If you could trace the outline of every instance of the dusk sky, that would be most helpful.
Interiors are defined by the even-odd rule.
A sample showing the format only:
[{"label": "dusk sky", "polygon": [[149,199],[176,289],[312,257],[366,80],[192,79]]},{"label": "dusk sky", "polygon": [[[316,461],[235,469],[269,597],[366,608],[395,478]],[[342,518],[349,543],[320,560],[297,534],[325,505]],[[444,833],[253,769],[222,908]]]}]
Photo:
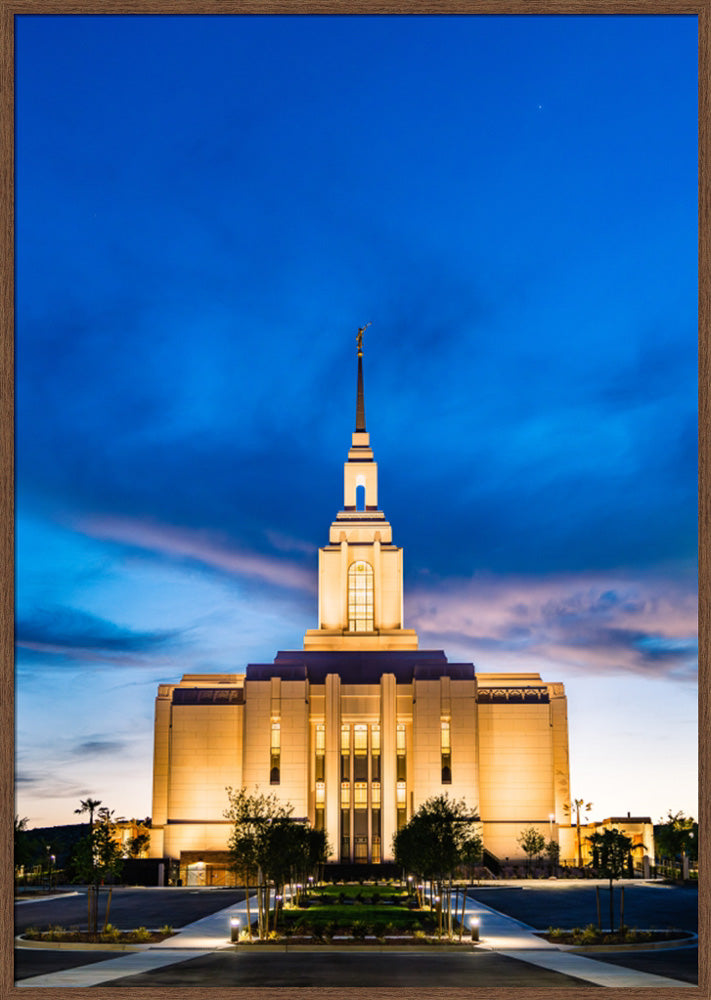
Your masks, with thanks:
[{"label": "dusk sky", "polygon": [[317,552],[342,501],[342,467],[355,423],[356,329],[372,319],[364,340],[367,425],[379,467],[379,498],[405,559],[405,626],[417,629],[421,647],[474,663],[479,672],[534,671],[567,685],[572,795],[595,803],[589,816],[698,814],[696,765],[697,333],[697,23],[694,17],[29,17],[17,18],[17,438],[17,811],[32,826],[75,822],[79,798],[95,797],[124,816],[150,816],[153,708],[157,685],[190,672],[236,672],[302,645],[305,629],[316,627]]}]

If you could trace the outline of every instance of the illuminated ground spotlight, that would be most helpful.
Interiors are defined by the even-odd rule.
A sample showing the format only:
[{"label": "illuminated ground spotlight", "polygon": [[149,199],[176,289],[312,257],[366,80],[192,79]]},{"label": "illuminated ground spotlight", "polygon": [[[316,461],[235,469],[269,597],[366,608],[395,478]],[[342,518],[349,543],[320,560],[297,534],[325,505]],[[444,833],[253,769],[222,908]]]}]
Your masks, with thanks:
[{"label": "illuminated ground spotlight", "polygon": [[231,916],[230,919],[230,930],[231,942],[235,943],[239,941],[240,927],[241,922],[239,917]]},{"label": "illuminated ground spotlight", "polygon": [[478,942],[480,939],[480,917],[475,916],[470,919],[471,940],[474,942]]}]

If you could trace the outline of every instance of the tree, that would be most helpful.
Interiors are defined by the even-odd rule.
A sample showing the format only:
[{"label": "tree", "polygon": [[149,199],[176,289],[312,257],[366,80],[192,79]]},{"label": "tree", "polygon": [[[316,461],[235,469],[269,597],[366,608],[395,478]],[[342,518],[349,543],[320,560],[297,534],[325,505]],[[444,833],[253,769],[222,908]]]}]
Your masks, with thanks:
[{"label": "tree", "polygon": [[93,829],[94,821],[94,814],[96,810],[101,804],[101,800],[94,800],[90,798],[86,800],[80,800],[80,808],[75,809],[74,812],[78,815],[89,811],[89,824],[90,834]]},{"label": "tree", "polygon": [[560,846],[557,841],[550,839],[545,845],[545,852],[548,858],[551,868],[551,872],[552,874],[557,867],[559,862],[560,852]]},{"label": "tree", "polygon": [[573,811],[575,811],[576,816],[577,861],[579,869],[583,867],[582,856],[581,824],[580,817],[581,810],[587,813],[591,810],[593,803],[591,802],[586,803],[584,799],[574,799],[572,803],[564,805],[564,810],[572,819]]},{"label": "tree", "polygon": [[682,810],[673,814],[669,809],[666,821],[661,820],[654,830],[655,851],[658,856],[672,860],[678,858],[683,854],[694,860],[698,859],[698,823],[691,817],[686,817]]},{"label": "tree", "polygon": [[[101,803],[94,801],[91,808],[83,803],[79,812],[90,811],[90,833],[80,841],[74,853],[73,862],[79,878],[88,884],[88,928],[90,933],[97,934],[100,885],[119,876],[123,865],[122,851],[114,836],[112,813],[106,806],[99,810],[96,824],[93,820],[93,812]],[[111,887],[108,893],[104,924],[104,929],[108,922],[112,892]]]},{"label": "tree", "polygon": [[479,816],[468,809],[464,800],[451,801],[446,794],[429,798],[396,834],[393,840],[395,860],[404,870],[430,883],[430,899],[436,898],[439,928],[441,932],[443,910],[446,911],[448,932],[452,930],[451,891],[452,879],[461,868],[477,864],[481,859],[483,843],[478,827]]},{"label": "tree", "polygon": [[602,833],[596,832],[587,838],[592,848],[593,854],[593,866],[600,874],[609,879],[610,907],[610,931],[614,932],[614,898],[613,881],[623,877],[631,862],[631,851],[638,849],[645,849],[643,844],[634,844],[632,840],[617,829],[605,829]]},{"label": "tree", "polygon": [[533,858],[538,856],[543,853],[546,845],[545,837],[534,827],[530,826],[523,829],[517,840],[527,857],[529,873]]},{"label": "tree", "polygon": [[227,788],[229,804],[223,815],[233,823],[229,846],[235,871],[244,884],[247,898],[247,921],[251,938],[251,916],[249,898],[249,883],[256,883],[258,910],[258,933],[261,939],[267,936],[270,930],[269,909],[269,892],[273,888],[275,903],[270,929],[276,929],[279,914],[278,897],[282,896],[285,885],[290,882],[305,881],[325,858],[328,848],[325,833],[311,829],[308,825],[292,818],[293,806],[282,803],[275,795],[249,794],[245,788],[237,789]]},{"label": "tree", "polygon": [[20,818],[17,814],[14,818],[14,869],[26,868],[34,859],[37,853],[37,843],[30,837],[27,828],[28,818]]},{"label": "tree", "polygon": [[126,850],[129,858],[138,858],[148,846],[150,841],[150,834],[146,833],[139,833],[134,837],[129,839],[126,845]]}]

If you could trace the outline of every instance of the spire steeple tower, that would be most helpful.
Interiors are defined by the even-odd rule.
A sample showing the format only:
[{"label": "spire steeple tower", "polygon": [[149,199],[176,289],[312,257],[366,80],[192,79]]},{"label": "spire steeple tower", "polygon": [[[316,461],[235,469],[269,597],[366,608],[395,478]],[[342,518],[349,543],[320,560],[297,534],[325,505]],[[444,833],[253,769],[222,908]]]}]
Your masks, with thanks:
[{"label": "spire steeple tower", "polygon": [[407,650],[417,649],[418,642],[415,630],[403,629],[403,591],[402,548],[393,545],[391,526],[378,506],[377,485],[377,468],[365,422],[362,337],[370,322],[358,330],[358,369],[356,411],[356,425],[344,470],[344,505],[330,528],[328,544],[319,550],[319,628],[307,630],[304,642],[304,649],[341,650]]},{"label": "spire steeple tower", "polygon": [[371,324],[371,321],[358,330],[357,345],[358,343],[358,372],[357,391],[356,414],[356,432],[366,432],[363,378],[363,372],[362,361],[363,357],[362,342],[362,338],[365,331]]}]

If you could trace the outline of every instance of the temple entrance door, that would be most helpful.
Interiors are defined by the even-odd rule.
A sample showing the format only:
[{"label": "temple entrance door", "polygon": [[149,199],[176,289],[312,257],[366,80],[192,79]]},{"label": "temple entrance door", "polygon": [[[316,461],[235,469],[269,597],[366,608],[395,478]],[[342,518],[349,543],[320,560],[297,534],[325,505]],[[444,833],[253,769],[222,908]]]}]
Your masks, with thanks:
[{"label": "temple entrance door", "polygon": [[367,863],[368,859],[368,840],[367,836],[356,836],[354,845],[355,849],[354,858],[355,863]]}]

